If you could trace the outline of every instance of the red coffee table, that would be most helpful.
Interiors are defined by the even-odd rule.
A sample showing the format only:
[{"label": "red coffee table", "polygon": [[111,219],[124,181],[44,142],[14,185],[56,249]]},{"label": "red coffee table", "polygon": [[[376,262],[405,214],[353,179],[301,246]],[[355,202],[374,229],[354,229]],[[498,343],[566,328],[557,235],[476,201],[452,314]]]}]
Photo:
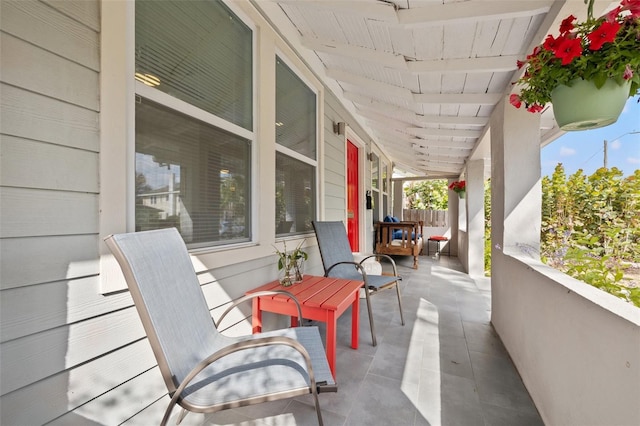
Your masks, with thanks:
[{"label": "red coffee table", "polygon": [[[336,331],[337,319],[348,307],[352,305],[352,340],[351,347],[356,350],[358,346],[359,314],[359,289],[364,285],[362,281],[349,280],[327,277],[305,275],[302,282],[285,288],[276,280],[249,291],[246,294],[262,291],[277,290],[284,290],[294,295],[300,304],[303,318],[325,322],[327,324],[326,331],[326,351],[329,364],[334,378],[336,377]],[[291,326],[297,326],[298,313],[295,303],[290,297],[280,294],[257,297],[253,299],[252,330],[256,333],[262,331],[262,312],[271,312],[291,316]]]}]

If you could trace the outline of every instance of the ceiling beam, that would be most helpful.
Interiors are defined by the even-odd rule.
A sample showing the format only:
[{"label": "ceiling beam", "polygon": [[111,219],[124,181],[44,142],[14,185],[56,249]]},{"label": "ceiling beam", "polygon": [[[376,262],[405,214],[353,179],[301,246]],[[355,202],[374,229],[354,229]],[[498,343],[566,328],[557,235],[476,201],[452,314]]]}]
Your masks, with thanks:
[{"label": "ceiling beam", "polygon": [[453,116],[427,115],[418,114],[408,109],[388,104],[382,101],[377,101],[365,96],[359,95],[364,102],[358,104],[358,109],[360,114],[365,117],[373,119],[389,118],[394,119],[398,119],[394,115],[398,114],[402,115],[402,120],[407,121],[416,125],[427,124],[444,125],[480,126],[484,126],[489,122],[489,117]]},{"label": "ceiling beam", "polygon": [[469,73],[492,72],[508,72],[517,69],[517,60],[522,58],[516,55],[449,59],[427,60],[407,60],[404,56],[368,48],[341,43],[332,40],[301,36],[301,42],[305,47],[315,51],[373,63],[390,68],[408,72],[414,75],[430,73]]},{"label": "ceiling beam", "polygon": [[442,129],[426,127],[416,127],[410,123],[407,123],[396,119],[383,116],[377,114],[365,113],[363,116],[372,120],[369,124],[375,128],[393,128],[401,131],[403,130],[417,136],[448,137],[471,138],[476,138],[480,136],[482,130],[452,129]]},{"label": "ceiling beam", "polygon": [[504,94],[498,93],[488,93],[476,94],[465,93],[461,94],[413,94],[413,102],[420,104],[461,104],[484,105],[493,105],[497,104]]},{"label": "ceiling beam", "polygon": [[409,89],[381,82],[345,71],[333,68],[326,68],[326,75],[329,77],[348,84],[356,85],[367,91],[372,91],[376,93],[380,93],[385,96],[392,96],[410,102],[412,101],[413,94]]},{"label": "ceiling beam", "polygon": [[406,143],[410,146],[416,145],[426,147],[435,147],[439,146],[444,147],[460,148],[465,149],[474,147],[474,142],[453,141],[431,140],[418,137],[411,137],[412,135],[402,133],[395,129],[393,129],[388,126],[380,125],[376,126],[376,123],[369,123],[375,131],[381,134],[381,138],[388,140],[392,143],[396,141],[401,141]]},{"label": "ceiling beam", "polygon": [[481,130],[467,130],[445,129],[426,128],[420,127],[408,127],[403,130],[421,136],[448,137],[471,138],[478,138],[481,134]]},{"label": "ceiling beam", "polygon": [[493,72],[507,72],[517,70],[517,60],[521,58],[516,55],[511,55],[507,56],[487,57],[464,58],[436,60],[424,60],[408,61],[405,67],[413,74],[436,73],[470,73]]},{"label": "ceiling beam", "polygon": [[307,0],[303,1],[295,0],[270,0],[282,4],[288,4],[300,7],[310,7],[318,9],[326,9],[337,14],[343,14],[358,15],[364,18],[392,23],[398,23],[398,17],[395,6],[388,2],[377,1],[373,2],[368,2],[363,9],[362,2],[357,1],[331,0]]},{"label": "ceiling beam", "polygon": [[343,56],[348,58],[371,62],[387,67],[406,71],[408,68],[404,56],[368,48],[341,43],[332,40],[309,37],[303,35],[299,38],[304,46],[315,51],[333,55]]},{"label": "ceiling beam", "polygon": [[532,16],[548,12],[552,2],[546,2],[538,0],[524,0],[518,1],[490,0],[488,1],[471,1],[439,4],[434,2],[429,4],[429,7],[419,7],[407,9],[402,9],[397,12],[399,24],[403,26],[416,26],[439,25],[450,23],[476,22],[485,20],[510,19]]}]

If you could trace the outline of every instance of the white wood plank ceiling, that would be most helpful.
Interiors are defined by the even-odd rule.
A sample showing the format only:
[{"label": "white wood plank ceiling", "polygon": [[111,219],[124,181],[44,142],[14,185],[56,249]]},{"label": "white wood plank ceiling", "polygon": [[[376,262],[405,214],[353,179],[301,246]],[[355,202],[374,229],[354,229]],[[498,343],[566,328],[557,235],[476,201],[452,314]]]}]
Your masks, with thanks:
[{"label": "white wood plank ceiling", "polygon": [[[458,177],[468,159],[488,156],[487,126],[489,117],[496,103],[510,92],[519,72],[516,67],[516,59],[523,59],[561,19],[577,8],[586,9],[582,1],[523,0],[359,0],[253,0],[256,5],[338,96],[343,99],[361,125],[368,129],[374,140],[393,161],[397,169],[420,176]],[[558,134],[554,122],[543,115],[544,132]]]}]

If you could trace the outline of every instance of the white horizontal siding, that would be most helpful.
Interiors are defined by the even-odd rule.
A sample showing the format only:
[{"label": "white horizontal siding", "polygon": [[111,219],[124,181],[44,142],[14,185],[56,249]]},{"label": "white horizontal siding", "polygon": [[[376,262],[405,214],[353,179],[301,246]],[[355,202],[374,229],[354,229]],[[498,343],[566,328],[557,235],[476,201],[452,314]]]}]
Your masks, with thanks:
[{"label": "white horizontal siding", "polygon": [[44,3],[57,10],[58,12],[70,17],[87,26],[96,32],[100,32],[100,0],[79,0],[75,1],[65,0],[43,0]]},{"label": "white horizontal siding", "polygon": [[[79,21],[59,13],[53,14],[50,6],[36,1],[17,1],[3,1],[2,10],[0,21],[3,31],[39,47],[57,54],[76,63],[82,64],[94,70],[99,72],[99,37],[97,32],[83,24]],[[93,7],[97,7],[98,1],[85,3],[93,3]]]},{"label": "white horizontal siding", "polygon": [[0,196],[3,201],[0,207],[0,238],[74,234],[96,234],[98,230],[98,198],[96,194],[78,193],[58,191],[23,189],[3,186],[0,190]]},{"label": "white horizontal siding", "polygon": [[4,186],[19,186],[25,188],[42,188],[60,190],[98,193],[98,153],[14,137],[0,135],[0,180]]},{"label": "white horizontal siding", "polygon": [[67,325],[0,344],[3,356],[0,360],[0,394],[5,394],[64,370],[69,369],[144,337],[145,333],[135,308],[131,307],[126,309],[77,323]]},{"label": "white horizontal siding", "polygon": [[4,239],[0,245],[0,268],[2,272],[0,286],[2,290],[41,283],[58,281],[99,274],[98,247],[98,237],[94,235],[63,235],[61,236],[33,237]]},{"label": "white horizontal siding", "polygon": [[[61,281],[12,289],[4,291],[0,303],[1,332],[2,342],[33,334],[63,326],[69,323],[76,323],[91,318],[106,314],[113,311],[133,306],[133,302],[128,291],[106,297],[99,294],[99,280],[97,276],[78,279]],[[24,301],[28,301],[30,307],[25,310]]]},{"label": "white horizontal siding", "polygon": [[99,152],[99,127],[98,112],[60,101],[53,98],[4,84],[0,84],[0,120],[2,124],[1,130],[2,134],[66,146],[84,149],[95,152]]},{"label": "white horizontal siding", "polygon": [[[142,339],[116,351],[107,354],[90,363],[83,364],[73,369],[64,371],[22,388],[2,397],[3,408],[0,414],[0,423],[4,425],[33,424],[43,424],[56,417],[63,416],[64,422],[57,424],[86,424],[87,420],[72,414],[65,416],[68,411],[91,402],[96,396],[109,394],[111,390],[146,371],[153,369],[161,382],[159,371],[155,367],[155,359],[147,339]],[[34,404],[35,401],[47,402]]]},{"label": "white horizontal siding", "polygon": [[20,87],[96,111],[99,111],[99,99],[98,95],[99,79],[99,74],[95,71],[37,47],[27,42],[5,33],[0,33],[0,46],[2,50],[3,68],[2,79],[5,83],[15,86]]}]

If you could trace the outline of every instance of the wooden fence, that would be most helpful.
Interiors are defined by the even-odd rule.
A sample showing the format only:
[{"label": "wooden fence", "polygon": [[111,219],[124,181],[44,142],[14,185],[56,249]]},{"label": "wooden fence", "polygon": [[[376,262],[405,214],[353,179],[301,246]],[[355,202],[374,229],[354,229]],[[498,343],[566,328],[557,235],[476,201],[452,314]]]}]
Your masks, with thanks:
[{"label": "wooden fence", "polygon": [[412,221],[423,221],[425,227],[448,227],[448,210],[427,210],[407,209],[403,209],[403,220]]}]

